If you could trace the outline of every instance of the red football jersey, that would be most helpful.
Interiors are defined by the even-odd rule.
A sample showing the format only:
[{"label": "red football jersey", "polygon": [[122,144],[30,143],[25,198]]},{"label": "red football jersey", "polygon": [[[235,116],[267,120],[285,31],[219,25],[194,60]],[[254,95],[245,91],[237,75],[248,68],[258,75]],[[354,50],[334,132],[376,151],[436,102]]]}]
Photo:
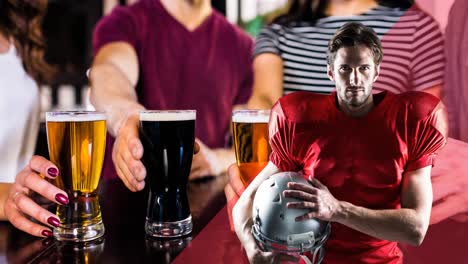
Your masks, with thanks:
[{"label": "red football jersey", "polygon": [[[375,106],[365,117],[349,117],[338,109],[335,92],[329,95],[314,94],[309,92],[299,92],[285,96],[278,101],[272,110],[269,129],[272,152],[269,159],[282,171],[301,171],[306,175],[311,175],[327,186],[334,197],[340,200],[371,209],[395,209],[400,207],[400,198],[402,178],[405,172],[433,165],[437,151],[446,143],[447,127],[447,114],[444,106],[437,97],[421,92],[409,92],[396,95],[389,92],[384,92],[373,95]],[[402,253],[395,242],[375,238],[337,223],[332,223],[332,233],[325,247],[326,252],[324,263],[402,263]]]}]

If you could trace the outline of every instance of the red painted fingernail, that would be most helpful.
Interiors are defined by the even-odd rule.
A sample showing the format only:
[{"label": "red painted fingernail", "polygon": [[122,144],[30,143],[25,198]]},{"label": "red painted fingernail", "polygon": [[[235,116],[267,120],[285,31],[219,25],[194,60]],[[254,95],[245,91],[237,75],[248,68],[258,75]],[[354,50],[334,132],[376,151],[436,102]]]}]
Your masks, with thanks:
[{"label": "red painted fingernail", "polygon": [[64,195],[60,193],[58,193],[55,197],[56,201],[62,204],[63,205],[65,205],[69,203],[69,199]]},{"label": "red painted fingernail", "polygon": [[48,237],[52,237],[53,235],[53,233],[51,231],[47,230],[43,230],[41,233],[42,235]]},{"label": "red painted fingernail", "polygon": [[53,226],[56,227],[58,227],[60,225],[60,221],[56,218],[52,216],[47,219],[47,223],[48,223]]},{"label": "red painted fingernail", "polygon": [[50,167],[47,171],[48,175],[52,177],[57,177],[58,175],[58,169],[53,167]]}]

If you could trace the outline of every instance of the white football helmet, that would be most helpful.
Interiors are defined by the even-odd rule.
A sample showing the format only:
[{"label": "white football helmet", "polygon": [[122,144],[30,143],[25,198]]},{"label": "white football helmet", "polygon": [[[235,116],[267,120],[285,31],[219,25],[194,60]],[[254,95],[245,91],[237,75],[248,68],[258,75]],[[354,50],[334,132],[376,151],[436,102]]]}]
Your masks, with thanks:
[{"label": "white football helmet", "polygon": [[284,197],[283,191],[287,189],[287,182],[295,182],[309,184],[299,173],[293,172],[281,172],[271,176],[261,184],[256,193],[253,204],[252,213],[253,220],[252,233],[258,245],[263,251],[278,252],[290,252],[301,253],[310,252],[314,255],[312,262],[307,259],[304,261],[311,263],[320,263],[324,256],[324,251],[322,247],[328,238],[331,230],[330,223],[317,219],[310,219],[296,222],[295,218],[310,212],[306,209],[297,209],[287,208],[287,202],[297,202],[297,199]]}]

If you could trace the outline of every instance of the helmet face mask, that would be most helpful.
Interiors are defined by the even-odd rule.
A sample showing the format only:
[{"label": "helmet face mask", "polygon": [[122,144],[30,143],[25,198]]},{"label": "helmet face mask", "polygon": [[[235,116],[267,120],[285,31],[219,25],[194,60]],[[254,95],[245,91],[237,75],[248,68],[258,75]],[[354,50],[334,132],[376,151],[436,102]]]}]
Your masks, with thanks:
[{"label": "helmet face mask", "polygon": [[263,251],[293,253],[303,253],[311,251],[316,253],[321,250],[319,260],[324,257],[322,247],[328,238],[331,230],[329,222],[324,221],[317,219],[311,219],[295,222],[296,217],[303,215],[309,212],[307,209],[297,209],[287,208],[287,203],[300,201],[294,198],[284,197],[283,191],[287,189],[287,182],[295,182],[309,184],[300,173],[292,172],[282,172],[271,176],[261,184],[256,193],[253,204],[252,211],[253,220],[252,233],[258,245]]}]

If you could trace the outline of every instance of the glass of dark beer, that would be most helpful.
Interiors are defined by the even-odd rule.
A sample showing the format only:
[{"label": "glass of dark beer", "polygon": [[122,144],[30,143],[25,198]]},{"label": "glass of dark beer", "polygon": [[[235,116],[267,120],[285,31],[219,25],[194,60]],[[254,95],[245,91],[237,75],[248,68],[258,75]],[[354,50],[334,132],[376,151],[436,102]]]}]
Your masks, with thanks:
[{"label": "glass of dark beer", "polygon": [[60,226],[52,231],[57,240],[65,241],[82,242],[90,241],[103,236],[104,231],[97,191],[104,159],[106,136],[106,119],[104,113],[94,112],[83,112],[72,111],[68,112],[46,112],[46,119],[48,147],[51,161],[59,168],[60,174],[55,181],[57,186],[67,192],[70,204],[57,206],[57,214],[60,220]]},{"label": "glass of dark beer", "polygon": [[270,111],[268,110],[234,110],[232,116],[233,139],[237,164],[241,173],[241,179],[246,187],[268,163],[271,150],[269,145],[268,126]]},{"label": "glass of dark beer", "polygon": [[143,162],[147,171],[146,182],[150,189],[148,201],[145,228],[146,232],[149,236],[166,238],[186,236],[192,232],[192,222],[187,194],[187,185],[193,156],[195,137],[195,128],[196,110],[168,110],[166,111],[140,111],[140,138],[144,147]]}]

